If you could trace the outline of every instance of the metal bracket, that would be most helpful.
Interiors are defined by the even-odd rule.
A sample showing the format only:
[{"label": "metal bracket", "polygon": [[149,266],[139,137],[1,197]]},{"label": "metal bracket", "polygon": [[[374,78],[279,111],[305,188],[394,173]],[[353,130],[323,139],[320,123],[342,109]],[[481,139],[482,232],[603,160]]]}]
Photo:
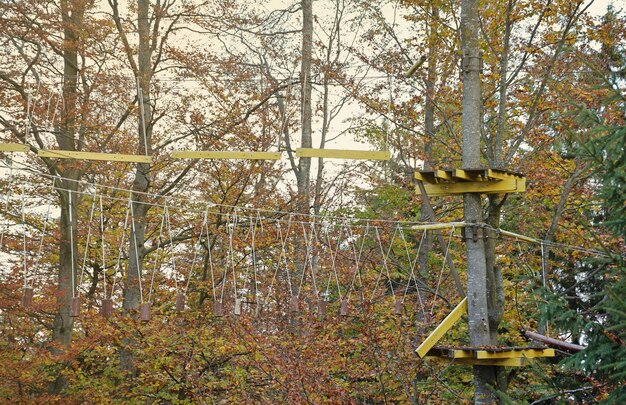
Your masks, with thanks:
[{"label": "metal bracket", "polygon": [[483,71],[483,52],[479,50],[478,54],[470,55],[468,51],[464,51],[462,57],[461,61],[462,69],[464,73],[469,73],[469,72],[478,70],[482,75]]},{"label": "metal bracket", "polygon": [[473,242],[477,242],[479,238],[485,240],[489,238],[488,234],[482,226],[476,225],[468,225],[461,229],[462,240],[472,239]]}]

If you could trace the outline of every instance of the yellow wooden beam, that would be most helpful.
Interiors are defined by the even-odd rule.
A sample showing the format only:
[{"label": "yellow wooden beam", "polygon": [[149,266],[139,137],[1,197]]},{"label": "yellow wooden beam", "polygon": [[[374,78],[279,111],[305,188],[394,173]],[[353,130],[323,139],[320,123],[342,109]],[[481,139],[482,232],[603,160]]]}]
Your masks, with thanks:
[{"label": "yellow wooden beam", "polygon": [[451,174],[446,172],[447,171],[437,169],[436,171],[435,169],[435,177],[436,177],[443,180],[450,181],[454,181],[454,179]]},{"label": "yellow wooden beam", "polygon": [[537,239],[533,238],[523,235],[507,231],[500,229],[498,229],[498,233],[502,235],[511,237],[528,242],[535,243],[540,243],[541,241]]},{"label": "yellow wooden beam", "polygon": [[127,162],[140,163],[151,163],[153,159],[149,156],[139,155],[119,154],[101,153],[77,151],[57,150],[39,150],[38,155],[42,157],[68,159],[90,160],[107,161]]},{"label": "yellow wooden beam", "polygon": [[231,159],[254,160],[279,160],[281,156],[279,152],[267,152],[245,151],[175,151],[170,155],[174,158],[179,159]]},{"label": "yellow wooden beam", "polygon": [[555,350],[550,348],[548,349],[526,349],[520,350],[500,351],[496,352],[481,350],[476,350],[476,359],[498,359],[521,358],[528,358],[551,357],[555,357]]},{"label": "yellow wooden beam", "polygon": [[464,298],[422,343],[417,349],[416,351],[420,358],[423,358],[428,352],[456,322],[461,316],[467,312],[467,298]]},{"label": "yellow wooden beam", "polygon": [[451,351],[451,357],[456,359],[467,358],[472,358],[474,357],[473,352],[472,350],[454,349],[452,350]]},{"label": "yellow wooden beam", "polygon": [[29,146],[24,144],[14,143],[0,143],[0,151],[7,152],[26,152],[29,150]]},{"label": "yellow wooden beam", "polygon": [[450,358],[435,356],[428,356],[427,359],[432,359],[433,360],[462,365],[481,365],[490,366],[513,367],[521,367],[527,365],[533,361],[531,359],[521,358],[497,359],[486,359],[464,358]]},{"label": "yellow wooden beam", "polygon": [[410,229],[415,230],[434,230],[454,228],[461,228],[466,226],[466,222],[450,222],[446,223],[438,223],[418,225],[414,225],[410,226]]},{"label": "yellow wooden beam", "polygon": [[301,148],[300,148],[296,148],[296,157],[318,157],[322,158],[345,159],[381,160],[389,160],[391,156],[389,151],[370,151],[354,150],[332,149]]},{"label": "yellow wooden beam", "polygon": [[419,181],[425,182],[429,182],[430,181],[428,177],[419,172],[415,172],[414,175],[415,179]]},{"label": "yellow wooden beam", "polygon": [[455,169],[453,175],[456,178],[468,181],[479,181],[479,176],[473,173],[471,173],[461,169]]},{"label": "yellow wooden beam", "polygon": [[533,360],[520,358],[508,359],[486,359],[464,358],[453,358],[438,356],[426,356],[425,359],[429,360],[433,360],[439,362],[456,364],[457,365],[480,365],[491,366],[514,367],[520,367],[526,365]]},{"label": "yellow wooden beam", "polygon": [[487,176],[492,179],[500,180],[504,180],[517,177],[518,178],[522,177],[522,176],[511,174],[490,169],[488,169],[487,172]]},{"label": "yellow wooden beam", "polygon": [[[490,181],[465,182],[453,183],[430,184],[424,183],[425,192],[430,196],[446,196],[467,193],[478,193],[489,194],[500,193],[523,192],[526,190],[525,183],[525,178],[515,179],[517,178],[511,178],[506,180]],[[416,191],[419,196],[420,192],[418,188]]]}]

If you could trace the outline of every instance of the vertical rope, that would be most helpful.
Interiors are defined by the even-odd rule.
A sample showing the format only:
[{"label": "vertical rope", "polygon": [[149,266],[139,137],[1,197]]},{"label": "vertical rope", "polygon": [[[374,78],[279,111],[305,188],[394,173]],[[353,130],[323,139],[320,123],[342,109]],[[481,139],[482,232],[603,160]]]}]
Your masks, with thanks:
[{"label": "vertical rope", "polygon": [[[314,256],[312,252],[313,248],[313,244],[314,236],[316,236],[315,223],[311,221],[310,225],[311,229],[310,233],[310,237],[308,238],[307,251],[307,256],[309,259],[309,264],[315,296],[319,299],[319,293],[317,285],[314,267]],[[306,232],[303,227],[304,235],[306,240]]]},{"label": "vertical rope", "polygon": [[[230,262],[231,259],[230,254],[230,249],[227,253],[226,262],[224,266],[224,270],[222,278],[222,285],[220,297],[221,304],[223,301],[226,283],[227,283],[227,275]],[[230,214],[227,214],[226,221],[226,225],[227,231],[229,235],[229,250],[231,245],[230,239],[232,238],[231,233],[231,228],[230,230],[231,223]]]},{"label": "vertical rope", "polygon": [[[392,280],[390,274],[388,266],[388,257],[391,251],[396,232],[397,232],[397,227],[396,227],[392,236],[389,248],[386,254],[383,247],[382,242],[378,228],[375,228],[376,236],[379,246],[381,252],[381,256],[383,264],[383,267],[387,275],[389,282],[392,296],[395,296],[395,293]],[[376,291],[377,291],[380,280],[382,277],[383,272],[381,271],[377,280],[373,291],[371,300],[374,301]]]},{"label": "vertical rope", "polygon": [[74,299],[76,293],[75,278],[74,250],[73,222],[73,204],[72,195],[73,191],[70,189],[68,193],[69,197],[69,210],[70,242],[71,264],[71,276],[72,296]]},{"label": "vertical rope", "polygon": [[233,275],[233,288],[235,299],[238,299],[237,280],[233,242],[235,229],[238,224],[238,219],[237,210],[235,207],[233,218],[234,216],[233,222],[231,222],[229,229],[229,252],[231,268]]},{"label": "vertical rope", "polygon": [[141,109],[140,114],[142,129],[144,143],[145,153],[146,157],[148,154],[148,144],[146,127],[144,111],[145,105],[144,107],[143,93],[139,81],[138,77],[136,81],[137,85],[137,91],[140,108]]},{"label": "vertical rope", "polygon": [[101,265],[103,278],[104,298],[106,300],[106,294],[107,288],[106,281],[107,283],[106,264],[106,253],[104,223],[104,217],[103,204],[102,193],[99,197],[100,219],[101,244]]},{"label": "vertical rope", "polygon": [[[351,283],[345,295],[349,301],[351,297],[351,293],[354,287],[357,277],[358,277],[360,281],[360,260],[364,245],[365,240],[365,236],[369,230],[369,221],[362,237],[361,244],[357,254],[356,241],[352,232],[351,228],[346,228],[348,229],[347,234],[352,247],[353,252],[355,260],[355,271],[351,281]],[[362,286],[362,279],[361,281],[361,288]]]},{"label": "vertical rope", "polygon": [[81,296],[80,295],[80,286],[82,286],[83,280],[86,264],[91,236],[92,224],[95,209],[96,201],[96,195],[97,191],[93,194],[89,220],[88,225],[88,233],[85,246],[82,265],[81,270],[81,274],[79,280],[79,287],[77,293],[77,297]]},{"label": "vertical rope", "polygon": [[22,228],[23,250],[22,254],[23,258],[23,265],[24,283],[24,287],[28,287],[28,282],[27,275],[28,277],[27,262],[27,258],[26,235],[26,231],[25,208],[25,185],[26,184],[22,183],[21,188],[21,216]]},{"label": "vertical rope", "polygon": [[455,228],[453,225],[450,232],[450,235],[446,248],[442,265],[442,269],[441,270],[436,288],[434,297],[433,302],[430,313],[432,315],[434,311],[434,308],[436,300],[440,286],[443,276],[443,273],[447,263],[447,259],[449,254],[449,251],[453,234],[454,234]]},{"label": "vertical rope", "polygon": [[334,274],[338,292],[338,296],[342,299],[342,295],[336,267],[336,259],[338,252],[340,244],[338,240],[336,249],[333,255],[333,249],[330,236],[327,227],[325,230],[325,235],[329,246],[329,250],[331,258],[331,266],[333,274]]},{"label": "vertical rope", "polygon": [[[10,198],[12,193],[13,179],[13,162],[9,157],[7,167],[8,165],[9,173],[8,190],[7,190],[5,202],[5,207],[4,211],[7,212],[9,211],[9,206]],[[5,228],[3,225],[0,235],[0,250],[3,246],[3,242],[5,234]]]},{"label": "vertical rope", "polygon": [[156,242],[155,256],[154,261],[151,278],[147,302],[151,303],[151,295],[153,291],[155,276],[159,269],[159,250],[161,247],[161,241],[165,220],[165,213],[161,216],[161,221],[159,229],[159,233],[158,238]]},{"label": "vertical rope", "polygon": [[[214,276],[214,268],[212,259],[210,239],[209,238],[209,234],[208,219],[205,224],[206,232],[206,246],[209,263],[211,276],[212,288],[213,292],[213,296],[214,302],[217,298],[216,293],[215,279]],[[206,209],[207,215],[208,213],[208,205]]]},{"label": "vertical rope", "polygon": [[202,223],[200,227],[200,232],[197,240],[194,244],[194,253],[190,270],[185,288],[183,294],[187,295],[190,283],[191,278],[193,274],[195,265],[197,258],[198,252],[197,245],[199,245],[202,238],[203,233],[207,220],[208,215],[208,211],[205,211]]},{"label": "vertical rope", "polygon": [[118,251],[118,255],[115,267],[114,272],[112,283],[111,298],[114,292],[117,276],[120,270],[120,265],[123,248],[124,243],[126,235],[131,207],[131,200],[129,197],[129,200],[124,222],[122,237],[120,243]]},{"label": "vertical rope", "polygon": [[260,216],[259,211],[256,211],[255,223],[252,236],[252,253],[251,251],[252,258],[254,278],[253,280],[254,284],[254,294],[257,307],[259,305],[258,288],[257,266],[256,245],[256,236],[257,222],[261,228],[261,232],[263,232],[262,220]]},{"label": "vertical rope", "polygon": [[137,242],[137,238],[135,221],[134,214],[134,206],[132,198],[132,193],[133,192],[129,193],[129,198],[130,202],[129,202],[131,218],[131,226],[133,238],[132,242],[134,246],[135,255],[137,271],[137,278],[139,286],[140,298],[140,302],[143,303],[143,293],[142,288],[140,267]]},{"label": "vertical rope", "polygon": [[43,255],[43,246],[46,233],[50,215],[51,207],[51,203],[48,203],[48,206],[43,226],[41,239],[40,240],[36,258],[33,268],[33,277],[32,275],[33,282],[31,282],[31,287],[37,276],[37,272],[41,259]]},{"label": "vertical rope", "polygon": [[178,281],[176,267],[176,259],[174,253],[174,246],[172,234],[171,223],[171,219],[168,205],[166,205],[164,213],[166,220],[166,226],[167,226],[170,245],[170,248],[172,252],[171,259],[172,266],[175,284],[175,290],[177,294],[179,292]]},{"label": "vertical rope", "polygon": [[404,237],[404,233],[401,229],[401,236],[404,242],[408,261],[409,259],[410,272],[410,276],[404,293],[402,298],[402,302],[404,303],[412,278],[414,281],[416,286],[416,290],[420,307],[423,313],[425,313],[425,309],[417,283],[417,278],[415,275],[415,268],[417,264],[419,258],[419,254],[427,231],[424,230],[415,256],[415,260],[411,261],[408,249],[408,243]]},{"label": "vertical rope", "polygon": [[[540,244],[541,250],[541,255],[542,277],[542,284],[545,289],[547,285],[547,261],[550,257],[547,257],[547,252],[546,245],[543,239]],[[546,336],[549,336],[549,323],[547,319],[545,321],[545,328]]]}]

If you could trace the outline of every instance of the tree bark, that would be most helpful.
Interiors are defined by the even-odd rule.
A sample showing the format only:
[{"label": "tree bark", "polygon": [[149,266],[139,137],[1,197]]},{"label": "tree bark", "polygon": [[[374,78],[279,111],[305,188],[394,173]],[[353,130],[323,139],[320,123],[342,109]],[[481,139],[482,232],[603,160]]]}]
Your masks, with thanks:
[{"label": "tree bark", "polygon": [[[148,207],[145,203],[146,198],[145,193],[149,191],[151,181],[150,174],[150,164],[144,163],[137,163],[132,191],[130,241],[127,271],[125,279],[123,307],[125,312],[131,316],[136,316],[137,310],[142,301],[141,278],[145,253],[145,241],[146,219]],[[137,74],[139,103],[138,126],[138,153],[151,155],[152,111],[150,89],[150,84],[152,77],[152,50],[150,40],[150,21],[149,17],[150,5],[150,0],[138,0],[137,11],[139,41],[137,59]],[[122,370],[131,374],[136,372],[133,362],[132,347],[133,339],[124,340],[124,346],[120,352],[120,366]]]},{"label": "tree bark", "polygon": [[[76,254],[76,235],[77,194],[75,192],[78,188],[77,180],[82,176],[79,170],[70,167],[62,172],[56,171],[63,179],[55,179],[55,187],[59,196],[61,209],[60,222],[60,227],[58,281],[59,294],[57,298],[58,309],[53,324],[52,339],[56,346],[52,352],[61,353],[70,346],[72,338],[73,319],[70,315],[71,300],[76,291]],[[62,150],[76,150],[75,139],[78,116],[78,98],[77,85],[79,72],[78,57],[80,34],[83,25],[85,6],[82,2],[75,4],[65,1],[61,1],[61,10],[63,25],[63,96],[65,102],[62,123],[56,138],[57,143]],[[67,386],[67,379],[60,374],[49,386],[50,393],[60,394]]]},{"label": "tree bark", "polygon": [[[477,7],[477,0],[463,0],[461,7],[461,45],[463,53],[463,101],[462,124],[463,150],[463,169],[480,168],[481,98],[481,84],[480,73],[481,57],[478,38],[479,26]],[[466,231],[467,270],[468,274],[467,290],[470,342],[472,346],[484,346],[490,344],[490,331],[488,319],[487,284],[487,272],[483,234],[478,227],[467,226]],[[492,367],[474,366],[475,403],[480,404],[494,403],[494,398],[489,388],[494,382]],[[466,222],[479,224],[483,221],[480,193],[465,193],[464,198],[464,214]]]},{"label": "tree bark", "polygon": [[[302,48],[301,75],[302,86],[301,93],[301,119],[302,123],[301,138],[301,147],[306,148],[312,148],[312,102],[311,98],[312,88],[311,79],[313,24],[312,0],[302,0],[303,25],[302,28]],[[309,213],[310,197],[310,176],[311,158],[300,158],[298,163],[297,182],[299,210],[304,213]]]}]

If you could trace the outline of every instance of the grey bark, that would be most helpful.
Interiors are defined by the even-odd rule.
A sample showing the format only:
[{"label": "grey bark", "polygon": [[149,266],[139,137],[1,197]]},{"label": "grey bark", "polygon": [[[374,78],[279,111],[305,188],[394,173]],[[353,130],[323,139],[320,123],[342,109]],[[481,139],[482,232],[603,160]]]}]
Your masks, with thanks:
[{"label": "grey bark", "polygon": [[[75,271],[76,255],[72,256],[72,251],[77,252],[75,240],[77,235],[76,224],[77,205],[76,192],[78,184],[75,180],[80,178],[81,172],[70,167],[62,173],[57,173],[64,178],[55,180],[55,187],[59,196],[61,209],[60,224],[58,283],[59,294],[57,298],[58,309],[53,324],[52,339],[62,350],[69,347],[71,343],[73,326],[73,319],[70,315],[71,300],[75,292]],[[62,1],[61,8],[63,27],[63,94],[65,105],[62,123],[56,136],[56,140],[61,150],[76,150],[75,140],[78,112],[78,97],[77,86],[79,70],[78,66],[78,53],[80,37],[80,31],[83,25],[85,6],[70,4]],[[49,388],[51,392],[57,394],[63,391],[67,384],[67,380],[60,374],[51,384]],[[70,207],[70,193],[72,193],[73,203]]]},{"label": "grey bark", "polygon": [[[434,37],[436,34],[436,28],[435,21],[432,21],[427,25],[429,42],[428,41],[427,71],[425,83],[424,122],[424,170],[432,170],[433,139],[435,130],[434,119],[435,121],[435,106],[433,101],[435,86],[437,63]],[[433,240],[431,232],[426,234],[418,260],[420,272],[424,272],[427,268],[429,254],[432,248]],[[432,207],[426,194],[422,192],[422,204],[420,214],[420,220],[424,222],[436,220]],[[432,12],[433,20],[438,19],[439,9],[436,7],[432,7]]]},{"label": "grey bark", "polygon": [[[301,90],[301,119],[302,123],[301,138],[301,147],[306,148],[312,148],[312,104],[311,97],[312,89],[311,78],[313,26],[312,0],[302,0],[303,25],[302,30],[302,51],[301,72],[300,74],[302,83]],[[311,158],[300,158],[296,175],[300,211],[304,213],[309,213],[310,195],[310,176]]]},{"label": "grey bark", "polygon": [[[463,53],[463,101],[462,124],[463,152],[463,169],[480,168],[481,104],[480,50],[478,41],[479,23],[477,7],[477,0],[463,0],[461,7],[461,46]],[[471,346],[484,346],[490,344],[490,332],[488,318],[487,287],[487,274],[484,241],[482,235],[477,227],[466,227],[466,236],[467,268],[468,274],[467,291],[470,340]],[[488,386],[494,383],[493,368],[474,365],[475,404],[494,403],[494,398]],[[465,221],[469,223],[482,223],[481,194],[465,193],[464,198],[464,211]]]},{"label": "grey bark", "polygon": [[[142,299],[141,294],[141,278],[145,253],[145,241],[146,219],[148,207],[145,203],[145,193],[149,191],[151,181],[150,176],[150,164],[144,163],[137,163],[132,191],[130,239],[129,254],[127,272],[125,276],[123,308],[128,315],[135,316]],[[150,41],[150,21],[149,17],[150,5],[150,0],[138,0],[137,11],[139,42],[138,46],[136,75],[138,82],[139,104],[138,125],[138,153],[151,155],[152,111],[150,89],[150,84],[152,77],[152,49]],[[132,345],[132,339],[128,339],[123,342],[124,346],[120,352],[120,366],[122,370],[131,374],[136,372],[133,362]]]}]

